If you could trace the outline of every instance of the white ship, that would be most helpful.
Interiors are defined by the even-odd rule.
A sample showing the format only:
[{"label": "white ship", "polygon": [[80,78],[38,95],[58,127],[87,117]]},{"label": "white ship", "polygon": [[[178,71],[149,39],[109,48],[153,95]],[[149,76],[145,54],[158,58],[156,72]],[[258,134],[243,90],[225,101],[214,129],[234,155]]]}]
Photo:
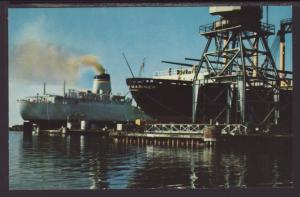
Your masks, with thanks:
[{"label": "white ship", "polygon": [[47,94],[28,97],[18,100],[20,104],[20,113],[24,121],[30,122],[39,125],[41,129],[58,128],[66,125],[67,121],[73,119],[78,119],[79,122],[83,120],[94,126],[106,126],[118,123],[130,122],[139,119],[149,120],[150,118],[139,109],[132,105],[132,99],[117,95],[111,95],[110,75],[105,73],[94,76],[93,87],[92,91],[89,90],[85,91],[80,91],[70,90],[62,96],[58,95],[53,95]]}]

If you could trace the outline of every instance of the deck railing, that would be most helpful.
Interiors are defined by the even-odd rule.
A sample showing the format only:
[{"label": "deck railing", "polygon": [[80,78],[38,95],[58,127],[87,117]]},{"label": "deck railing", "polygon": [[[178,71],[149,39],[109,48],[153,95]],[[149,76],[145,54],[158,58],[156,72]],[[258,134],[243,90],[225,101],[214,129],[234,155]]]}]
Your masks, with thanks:
[{"label": "deck railing", "polygon": [[[232,23],[232,24],[227,21],[229,20],[219,20],[212,23],[199,26],[199,32],[200,34],[204,33],[211,32],[225,28],[232,28],[241,25],[242,28],[244,26],[241,24],[236,24]],[[263,32],[270,34],[274,34],[275,32],[275,25],[262,22],[259,22],[259,29],[256,30]],[[254,29],[255,31],[255,28],[252,27],[248,29]],[[255,27],[257,28],[257,26]]]}]

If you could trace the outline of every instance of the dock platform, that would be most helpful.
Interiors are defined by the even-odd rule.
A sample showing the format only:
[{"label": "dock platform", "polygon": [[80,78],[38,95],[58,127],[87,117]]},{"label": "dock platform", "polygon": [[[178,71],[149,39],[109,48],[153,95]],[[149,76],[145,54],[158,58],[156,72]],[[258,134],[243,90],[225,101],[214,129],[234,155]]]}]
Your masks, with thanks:
[{"label": "dock platform", "polygon": [[201,124],[150,124],[143,127],[132,127],[132,125],[123,125],[116,128],[118,129],[90,129],[88,130],[76,129],[40,130],[36,133],[42,134],[57,135],[69,135],[104,136],[109,138],[116,143],[133,144],[156,145],[176,146],[195,147],[209,146],[213,148],[216,144],[241,145],[254,146],[257,144],[264,144],[266,145],[275,143],[282,144],[292,143],[292,134],[284,133],[285,134],[268,133],[263,130],[252,131],[243,125],[238,124],[210,125],[212,124],[205,125]]},{"label": "dock platform", "polygon": [[122,132],[111,132],[109,135],[113,140],[115,143],[119,143],[140,144],[158,145],[179,146],[199,146],[204,145],[204,139],[203,135],[196,134],[192,133],[191,134],[175,133],[142,133],[130,132],[126,133]]}]

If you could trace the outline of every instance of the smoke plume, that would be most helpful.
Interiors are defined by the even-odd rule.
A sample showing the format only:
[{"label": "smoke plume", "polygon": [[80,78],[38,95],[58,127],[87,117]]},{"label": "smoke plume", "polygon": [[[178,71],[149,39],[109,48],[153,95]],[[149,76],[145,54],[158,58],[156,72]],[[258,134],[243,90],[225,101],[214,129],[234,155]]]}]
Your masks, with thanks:
[{"label": "smoke plume", "polygon": [[81,56],[80,55],[79,60],[82,65],[92,66],[97,70],[98,74],[102,74],[106,71],[105,70],[102,64],[99,63],[96,56],[92,55],[83,55],[85,56]]},{"label": "smoke plume", "polygon": [[78,79],[79,71],[80,67],[92,67],[96,70],[98,74],[104,73],[105,71],[104,67],[98,61],[96,56],[91,54],[83,55],[75,55],[69,50],[63,47],[53,43],[49,43],[44,41],[38,40],[31,40],[22,43],[12,48],[10,56],[10,74],[12,74],[14,78],[20,81],[35,82],[42,82],[46,81],[53,84],[60,83],[64,80],[66,80],[71,83],[73,83]]}]

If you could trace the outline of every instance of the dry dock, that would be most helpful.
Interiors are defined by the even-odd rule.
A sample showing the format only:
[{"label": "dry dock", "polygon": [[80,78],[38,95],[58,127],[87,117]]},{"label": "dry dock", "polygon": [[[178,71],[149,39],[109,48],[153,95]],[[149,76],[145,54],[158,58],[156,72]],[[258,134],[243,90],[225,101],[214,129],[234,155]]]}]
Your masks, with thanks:
[{"label": "dry dock", "polygon": [[[263,12],[259,6],[251,8],[241,7],[237,8],[227,7],[210,7],[210,14],[221,16],[212,23],[199,26],[199,32],[207,41],[200,59],[186,58],[186,60],[197,61],[196,65],[177,62],[163,61],[165,63],[191,67],[192,78],[189,80],[177,79],[173,81],[168,78],[145,78],[131,79],[130,88],[138,106],[151,116],[160,123],[152,123],[139,119],[131,118],[131,123],[120,118],[112,123],[114,127],[103,129],[89,130],[101,125],[88,124],[90,120],[103,119],[101,110],[96,113],[84,112],[88,114],[99,114],[92,119],[77,115],[70,116],[65,120],[67,124],[62,126],[61,130],[49,130],[43,132],[56,134],[105,135],[110,136],[114,142],[162,145],[171,145],[199,146],[203,144],[214,145],[218,143],[244,143],[253,146],[257,143],[284,141],[291,142],[292,109],[293,81],[293,72],[285,70],[285,35],[292,32],[292,20],[288,19],[280,21],[280,29],[276,34],[275,25],[262,22]],[[107,100],[109,100],[109,93],[111,89],[105,85],[110,79],[109,74],[95,76],[94,82],[93,99],[98,98],[98,92],[102,88],[106,93]],[[268,38],[273,35],[276,37],[274,46],[278,46],[280,54],[279,68],[272,54],[278,49],[268,45]],[[30,122],[24,124],[24,129],[31,132],[32,126]],[[117,107],[118,115],[128,114]],[[81,125],[80,130],[74,130],[75,125]],[[179,97],[179,95],[189,95],[193,98],[187,97]],[[185,121],[179,114],[189,118]],[[101,78],[105,83],[97,84]],[[168,114],[165,109],[173,112]],[[172,102],[177,99],[180,103]],[[163,120],[166,115],[168,121]],[[173,72],[168,72],[169,77]],[[250,18],[244,17],[249,14]],[[122,122],[127,124],[118,124]]]}]

